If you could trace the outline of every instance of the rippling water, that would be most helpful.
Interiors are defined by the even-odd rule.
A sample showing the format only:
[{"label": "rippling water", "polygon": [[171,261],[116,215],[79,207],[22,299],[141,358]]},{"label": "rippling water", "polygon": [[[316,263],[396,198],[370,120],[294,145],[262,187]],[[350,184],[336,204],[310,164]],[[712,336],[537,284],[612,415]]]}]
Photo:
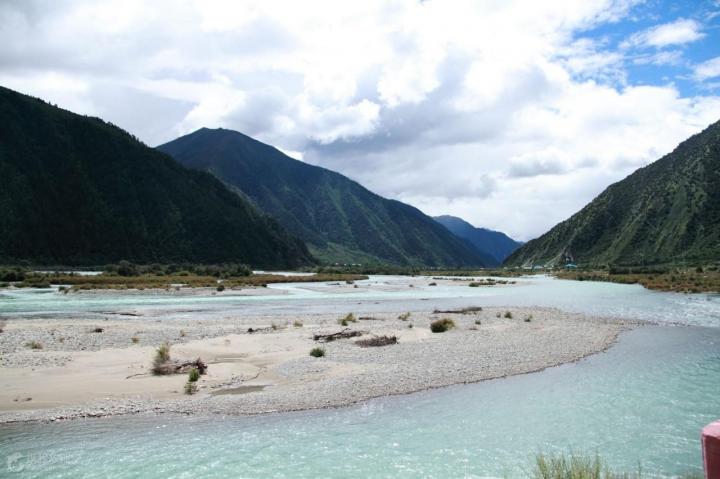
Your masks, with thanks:
[{"label": "rippling water", "polygon": [[[349,408],[243,418],[192,418],[163,416],[156,418],[115,418],[42,425],[19,425],[0,427],[0,476],[21,477],[522,477],[529,471],[534,453],[556,451],[600,454],[616,468],[634,472],[640,466],[645,474],[671,475],[700,470],[699,428],[720,416],[720,305],[716,296],[655,293],[633,286],[558,281],[538,277],[514,288],[468,288],[458,297],[439,287],[427,303],[428,291],[396,292],[364,297],[303,290],[280,299],[217,300],[208,311],[242,308],[249,312],[298,309],[320,311],[362,302],[362,311],[371,308],[405,310],[414,305],[427,309],[435,304],[537,304],[600,314],[705,325],[714,327],[644,327],[622,335],[618,344],[605,353],[538,373],[397,397],[377,399]],[[133,308],[158,307],[135,302]],[[39,312],[43,298],[33,303]],[[189,298],[192,307],[198,298]]]},{"label": "rippling water", "polygon": [[[83,314],[121,310],[130,310],[168,318],[198,319],[227,316],[233,314],[276,314],[335,312],[342,309],[366,312],[385,311],[431,310],[435,308],[473,305],[502,306],[540,306],[555,307],[569,311],[654,321],[720,327],[720,295],[696,294],[691,295],[651,291],[637,285],[559,280],[543,276],[517,279],[517,285],[473,288],[441,285],[435,287],[411,288],[404,284],[408,278],[388,276],[371,276],[369,280],[356,282],[359,286],[371,285],[372,289],[363,291],[339,287],[330,283],[312,284],[298,283],[269,285],[269,290],[278,293],[265,296],[246,296],[228,295],[204,296],[156,294],[133,295],[105,293],[101,295],[83,294],[61,294],[49,289],[0,291],[0,316],[13,317],[59,314],[72,314],[72,318]],[[393,288],[389,291],[378,291],[384,287]]]}]

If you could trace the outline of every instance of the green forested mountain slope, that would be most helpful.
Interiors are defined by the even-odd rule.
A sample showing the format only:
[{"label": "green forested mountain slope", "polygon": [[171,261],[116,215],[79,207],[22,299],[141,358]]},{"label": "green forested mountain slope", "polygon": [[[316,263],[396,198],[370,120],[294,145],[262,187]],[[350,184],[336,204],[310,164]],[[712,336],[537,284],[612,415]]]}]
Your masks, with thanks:
[{"label": "green forested mountain slope", "polygon": [[407,265],[480,266],[491,260],[476,252],[470,246],[414,207],[378,196],[355,182],[337,173],[292,159],[274,148],[240,133],[228,130],[204,128],[195,132],[158,147],[188,167],[209,171],[248,197],[264,211],[275,218],[291,232],[306,240],[317,257],[329,262],[388,262]]},{"label": "green forested mountain slope", "polygon": [[505,259],[522,244],[509,237],[504,233],[483,228],[478,228],[458,217],[447,215],[443,215],[433,218],[438,222],[444,226],[450,231],[457,236],[466,239],[478,250],[493,257],[497,265],[502,264]]},{"label": "green forested mountain slope", "polygon": [[527,243],[507,259],[506,265],[543,265],[549,263],[562,263],[567,260],[579,263],[599,265],[605,264],[634,265],[682,262],[703,262],[720,260],[720,121],[680,144],[673,152],[612,185],[579,212],[540,237]]},{"label": "green forested mountain slope", "polygon": [[24,260],[39,264],[60,264],[67,265],[100,264],[125,259],[138,262],[242,262],[257,266],[285,268],[311,263],[313,259],[302,242],[286,233],[275,221],[263,215],[209,174],[187,169],[167,156],[144,145],[122,130],[99,119],[82,116],[54,107],[40,100],[0,87],[0,252],[0,262],[9,263]]}]

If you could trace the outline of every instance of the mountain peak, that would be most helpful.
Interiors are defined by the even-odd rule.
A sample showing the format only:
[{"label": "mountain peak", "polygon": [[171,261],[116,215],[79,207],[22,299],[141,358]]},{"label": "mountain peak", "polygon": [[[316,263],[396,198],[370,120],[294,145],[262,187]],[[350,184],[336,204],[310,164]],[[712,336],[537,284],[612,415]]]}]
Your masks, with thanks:
[{"label": "mountain peak", "polygon": [[479,228],[474,226],[461,218],[449,215],[442,215],[433,218],[455,235],[468,241],[479,251],[483,252],[492,256],[498,264],[503,264],[501,263],[522,244],[514,240],[503,233],[484,228]]},{"label": "mountain peak", "polygon": [[250,199],[265,212],[276,219],[290,231],[308,242],[314,254],[327,262],[352,263],[369,263],[386,262],[407,265],[444,266],[481,266],[495,260],[478,252],[417,209],[401,202],[382,198],[341,174],[293,159],[273,147],[240,133],[222,129],[218,130],[201,130],[157,147],[186,166],[208,171]]}]

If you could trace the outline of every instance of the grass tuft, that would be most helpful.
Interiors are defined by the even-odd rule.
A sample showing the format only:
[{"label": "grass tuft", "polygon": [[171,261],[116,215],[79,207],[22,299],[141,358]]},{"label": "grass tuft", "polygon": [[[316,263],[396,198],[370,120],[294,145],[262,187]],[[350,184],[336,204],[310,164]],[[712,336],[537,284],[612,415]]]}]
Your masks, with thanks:
[{"label": "grass tuft", "polygon": [[29,348],[35,350],[42,350],[43,348],[43,344],[35,340],[33,340],[28,342],[24,345]]},{"label": "grass tuft", "polygon": [[153,366],[152,370],[153,374],[157,375],[161,375],[167,373],[163,367],[163,366],[170,361],[170,347],[171,347],[169,343],[164,343],[157,348],[153,362]]},{"label": "grass tuft", "polygon": [[310,356],[317,358],[323,357],[325,356],[325,352],[324,348],[316,347],[310,350]]},{"label": "grass tuft", "polygon": [[434,321],[430,324],[430,328],[433,333],[442,333],[447,331],[455,327],[455,322],[451,319],[445,318]]}]

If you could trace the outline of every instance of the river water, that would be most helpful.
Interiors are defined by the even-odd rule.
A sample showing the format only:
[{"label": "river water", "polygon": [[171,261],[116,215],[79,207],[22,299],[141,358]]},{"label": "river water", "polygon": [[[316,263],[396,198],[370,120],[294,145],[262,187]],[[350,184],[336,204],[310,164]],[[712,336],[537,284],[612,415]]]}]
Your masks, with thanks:
[{"label": "river water", "polygon": [[652,321],[667,325],[642,327],[623,334],[614,348],[581,361],[536,373],[395,397],[377,399],[346,408],[241,418],[129,417],[74,421],[52,424],[15,425],[0,427],[0,477],[521,477],[526,477],[537,452],[599,454],[614,468],[627,471],[641,469],[644,475],[672,475],[701,471],[699,431],[708,422],[720,418],[720,297],[709,295],[687,295],[652,292],[637,286],[555,280],[543,277],[524,278],[516,286],[472,288],[444,287],[408,288],[404,278],[376,276],[360,284],[357,292],[332,285],[276,285],[277,293],[261,297],[186,297],[109,295],[84,297],[28,290],[0,295],[0,315],[16,318],[27,316],[90,317],[99,311],[134,310],[171,320],[176,317],[214,317],[232,314],[273,314],[339,311],[407,311],[466,305],[549,306],[571,311]]}]

